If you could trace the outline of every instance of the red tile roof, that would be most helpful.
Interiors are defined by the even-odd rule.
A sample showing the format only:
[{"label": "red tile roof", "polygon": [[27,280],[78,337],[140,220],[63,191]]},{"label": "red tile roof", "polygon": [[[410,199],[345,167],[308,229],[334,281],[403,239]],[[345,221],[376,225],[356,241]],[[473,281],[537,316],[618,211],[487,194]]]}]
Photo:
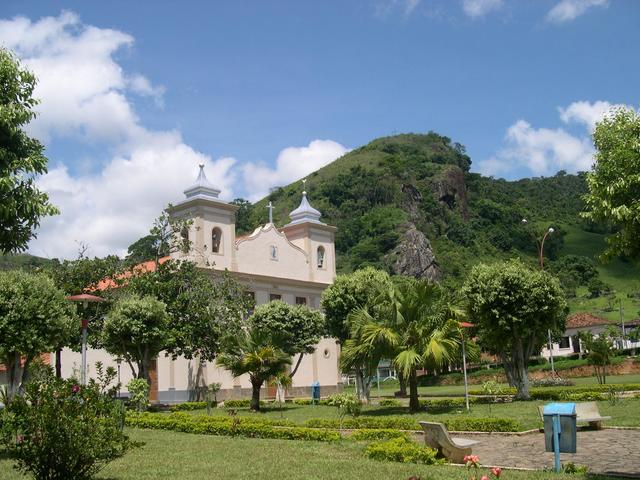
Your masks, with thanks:
[{"label": "red tile roof", "polygon": [[583,312],[575,314],[567,319],[566,328],[582,328],[595,326],[606,325],[612,323],[606,319],[596,316],[590,313]]},{"label": "red tile roof", "polygon": [[[156,271],[156,261],[151,260],[135,265],[132,269],[117,275],[116,279],[121,280],[130,278],[132,275]],[[117,288],[121,285],[112,278],[106,278],[98,282],[96,287],[89,289],[93,291],[104,291],[113,288]],[[158,259],[158,264],[162,264],[171,259],[169,255]]]}]

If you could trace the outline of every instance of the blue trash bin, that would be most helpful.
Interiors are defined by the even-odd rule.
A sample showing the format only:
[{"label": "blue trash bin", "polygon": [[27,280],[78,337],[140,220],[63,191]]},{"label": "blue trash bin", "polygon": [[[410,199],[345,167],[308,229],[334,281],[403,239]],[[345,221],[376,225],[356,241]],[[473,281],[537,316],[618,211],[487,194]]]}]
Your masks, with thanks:
[{"label": "blue trash bin", "polygon": [[313,403],[315,404],[319,403],[320,397],[320,383],[317,381],[312,383],[311,388],[311,395]]},{"label": "blue trash bin", "polygon": [[575,403],[550,403],[545,406],[543,411],[545,442],[545,448],[547,452],[554,452],[555,468],[556,472],[560,472],[561,467],[560,462],[560,453],[576,453],[577,427],[577,419]]}]

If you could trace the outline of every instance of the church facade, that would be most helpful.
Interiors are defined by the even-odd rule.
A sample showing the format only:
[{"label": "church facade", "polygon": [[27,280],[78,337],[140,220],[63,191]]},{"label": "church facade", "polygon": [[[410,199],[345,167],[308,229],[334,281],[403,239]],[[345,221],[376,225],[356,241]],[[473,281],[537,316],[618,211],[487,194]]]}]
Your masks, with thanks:
[{"label": "church facade", "polygon": [[[275,227],[269,211],[269,222],[258,227],[249,235],[237,237],[235,230],[235,215],[238,207],[219,199],[220,191],[207,180],[202,165],[195,183],[184,191],[185,198],[168,208],[170,217],[190,220],[190,228],[181,234],[190,241],[189,253],[172,253],[173,258],[190,260],[213,276],[215,271],[226,270],[245,286],[249,294],[253,296],[257,305],[278,299],[291,304],[303,304],[319,310],[321,293],[335,280],[336,271],[334,237],[336,228],[322,222],[320,213],[309,204],[306,192],[302,192],[301,205],[290,213],[291,222],[281,228]],[[242,398],[250,395],[251,386],[247,375],[236,378],[214,363],[180,357],[174,360],[161,353],[152,372],[152,399],[161,403],[171,403],[194,400],[197,388],[216,382],[222,385],[218,398]],[[305,354],[288,393],[293,396],[310,396],[311,385],[316,382],[320,383],[322,396],[341,390],[341,376],[338,366],[339,346],[334,339],[326,338],[320,341],[313,354]],[[127,365],[116,365],[116,360],[102,350],[89,350],[88,355],[89,375],[93,374],[96,361],[119,368],[123,387],[132,376]],[[80,369],[80,355],[65,348],[62,358],[63,375],[67,376]],[[266,385],[262,396],[269,397],[275,395],[275,388]]]}]

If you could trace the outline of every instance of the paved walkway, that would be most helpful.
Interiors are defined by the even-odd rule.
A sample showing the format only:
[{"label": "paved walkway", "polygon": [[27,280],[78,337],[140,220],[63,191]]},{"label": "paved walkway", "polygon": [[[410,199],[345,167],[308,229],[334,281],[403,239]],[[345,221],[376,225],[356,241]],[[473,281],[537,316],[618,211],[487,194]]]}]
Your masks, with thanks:
[{"label": "paved walkway", "polygon": [[[602,473],[636,475],[640,478],[640,430],[627,430],[606,429],[598,431],[586,430],[577,432],[577,454],[561,454],[562,462],[572,462],[578,465],[587,465],[591,473]],[[483,434],[466,436],[481,442],[473,447],[473,453],[479,455],[482,465],[533,468],[539,469],[553,468],[553,453],[545,453],[544,434],[540,433],[531,433],[520,435]]]}]

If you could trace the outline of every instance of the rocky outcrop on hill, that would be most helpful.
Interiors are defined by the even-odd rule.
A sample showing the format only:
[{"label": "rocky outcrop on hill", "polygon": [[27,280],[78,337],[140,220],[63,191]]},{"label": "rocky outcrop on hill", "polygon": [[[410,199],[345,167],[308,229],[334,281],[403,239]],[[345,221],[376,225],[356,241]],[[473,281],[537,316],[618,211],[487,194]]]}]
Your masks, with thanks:
[{"label": "rocky outcrop on hill", "polygon": [[414,224],[410,224],[402,236],[399,243],[393,251],[394,259],[393,269],[396,274],[412,276],[416,278],[436,281],[440,280],[442,272],[436,260],[434,252],[428,239],[422,232],[418,230]]},{"label": "rocky outcrop on hill", "polygon": [[464,173],[461,169],[455,166],[450,166],[443,170],[433,184],[434,192],[437,200],[445,204],[451,209],[458,208],[462,216],[466,221],[468,218],[468,209],[467,196]]}]

